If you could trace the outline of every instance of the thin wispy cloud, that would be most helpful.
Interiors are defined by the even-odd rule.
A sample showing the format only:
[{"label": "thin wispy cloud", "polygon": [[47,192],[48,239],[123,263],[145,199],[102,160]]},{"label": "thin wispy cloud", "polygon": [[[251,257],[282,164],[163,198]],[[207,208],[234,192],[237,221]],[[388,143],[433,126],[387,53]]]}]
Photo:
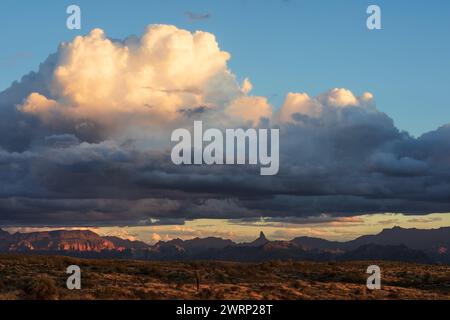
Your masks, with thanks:
[{"label": "thin wispy cloud", "polygon": [[188,17],[189,20],[194,21],[198,21],[207,20],[211,18],[213,16],[209,13],[197,13],[189,11],[188,11],[184,14]]}]

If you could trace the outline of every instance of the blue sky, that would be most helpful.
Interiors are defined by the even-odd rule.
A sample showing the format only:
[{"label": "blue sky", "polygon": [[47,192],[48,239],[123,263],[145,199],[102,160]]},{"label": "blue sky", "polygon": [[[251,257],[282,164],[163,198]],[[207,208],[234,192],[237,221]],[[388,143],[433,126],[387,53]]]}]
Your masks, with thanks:
[{"label": "blue sky", "polygon": [[[268,96],[274,105],[279,106],[288,91],[305,92],[314,95],[335,87],[345,87],[357,94],[367,91],[374,93],[379,108],[393,118],[399,128],[418,135],[450,122],[450,105],[448,101],[448,92],[450,88],[450,2],[445,0],[421,1],[398,0],[394,1],[336,0],[307,1],[293,0],[238,0],[208,1],[164,0],[66,1],[48,0],[44,1],[2,0],[0,7],[0,36],[2,43],[0,54],[0,90],[7,88],[11,83],[38,66],[57,46],[60,41],[71,40],[76,34],[84,34],[94,27],[101,27],[111,38],[123,38],[131,34],[142,34],[146,25],[156,23],[172,24],[190,30],[205,30],[215,34],[222,49],[231,53],[230,68],[241,80],[248,76],[254,85],[253,94]],[[366,29],[366,8],[370,3],[381,6],[383,31],[370,31]],[[82,32],[66,30],[66,6],[76,4],[82,8]],[[209,19],[194,22],[187,17],[186,12],[212,15]]]}]

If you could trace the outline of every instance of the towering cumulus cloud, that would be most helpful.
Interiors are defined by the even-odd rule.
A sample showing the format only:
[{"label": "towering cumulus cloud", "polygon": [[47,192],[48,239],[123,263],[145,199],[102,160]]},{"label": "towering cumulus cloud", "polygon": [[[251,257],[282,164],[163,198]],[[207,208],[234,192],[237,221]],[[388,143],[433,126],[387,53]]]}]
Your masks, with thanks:
[{"label": "towering cumulus cloud", "polygon": [[56,56],[45,64],[53,64],[53,69],[43,80],[49,96],[39,93],[31,94],[24,105],[19,109],[23,112],[33,114],[42,119],[47,119],[56,116],[73,119],[85,119],[108,124],[118,118],[132,116],[137,118],[142,116],[148,120],[156,119],[169,121],[179,116],[179,111],[189,106],[225,104],[242,93],[226,64],[231,55],[220,50],[214,36],[204,32],[191,33],[172,26],[156,25],[148,28],[145,34],[140,38],[131,37],[121,42],[115,42],[107,39],[103,31],[97,28],[84,37],[76,37],[73,42],[61,44]]},{"label": "towering cumulus cloud", "polygon": [[[296,217],[326,214],[347,216],[367,213],[392,212],[423,214],[450,211],[450,126],[445,126],[416,139],[396,128],[390,118],[377,110],[373,95],[368,92],[357,95],[346,89],[336,88],[315,97],[299,92],[288,93],[283,104],[276,109],[265,97],[251,95],[252,83],[247,79],[240,85],[226,64],[232,55],[221,50],[214,35],[206,32],[192,32],[165,25],[151,25],[140,37],[130,37],[122,41],[110,40],[100,28],[62,45],[41,64],[38,71],[27,75],[0,94],[0,225],[125,225],[144,224],[151,218],[178,219],[212,218]],[[260,177],[257,168],[249,166],[174,166],[170,160],[170,132],[176,128],[192,126],[194,120],[202,120],[206,126],[220,128],[280,127],[280,173],[275,177]]]}]

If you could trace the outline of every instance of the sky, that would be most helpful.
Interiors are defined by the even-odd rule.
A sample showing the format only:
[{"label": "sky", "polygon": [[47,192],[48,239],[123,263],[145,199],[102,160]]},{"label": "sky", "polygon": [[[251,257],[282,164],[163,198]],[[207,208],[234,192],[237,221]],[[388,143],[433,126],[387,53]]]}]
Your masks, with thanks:
[{"label": "sky", "polygon": [[[299,236],[319,237],[334,241],[349,241],[366,234],[376,234],[385,228],[391,228],[400,225],[404,228],[412,228],[429,229],[438,228],[443,225],[450,225],[450,214],[434,214],[426,216],[406,216],[399,214],[377,214],[375,215],[363,215],[358,217],[339,219],[330,219],[326,217],[322,217],[316,221],[306,220],[301,223],[280,223],[261,220],[256,223],[248,223],[244,221],[213,219],[202,219],[187,221],[183,224],[124,227],[94,227],[86,228],[102,236],[115,236],[131,240],[140,240],[150,244],[154,244],[160,241],[166,241],[178,238],[188,240],[197,237],[201,238],[214,236],[232,240],[239,243],[250,242],[256,239],[262,230],[270,241],[287,241]],[[29,232],[57,230],[59,228],[45,227],[6,227],[5,230],[11,233],[20,232],[25,233]],[[77,227],[73,229],[81,229]]]},{"label": "sky", "polygon": [[[447,37],[450,27],[450,3],[445,0],[421,1],[369,1],[359,0],[339,1],[327,0],[315,1],[285,0],[177,1],[173,0],[93,1],[20,1],[4,0],[1,6],[8,10],[0,10],[0,36],[4,44],[0,53],[0,90],[5,89],[15,80],[37,67],[64,40],[71,40],[75,35],[84,34],[97,27],[104,29],[111,38],[123,38],[132,34],[141,34],[148,24],[157,23],[172,24],[191,31],[204,30],[216,35],[223,50],[231,53],[230,69],[241,79],[249,77],[255,85],[254,93],[269,97],[276,106],[280,106],[286,93],[295,89],[318,94],[334,87],[345,87],[358,94],[368,90],[375,94],[380,110],[389,114],[400,129],[405,130],[416,136],[445,124],[450,117],[447,94],[450,83],[450,44]],[[373,3],[379,5],[382,10],[382,30],[373,32],[366,29],[366,7]],[[65,11],[69,4],[78,4],[82,10],[82,31],[65,29],[66,16]],[[188,12],[198,15],[210,15],[209,19],[197,20],[189,19]]]},{"label": "sky", "polygon": [[[3,41],[0,60],[0,226],[9,228],[86,227],[108,234],[121,234],[152,242],[167,238],[215,235],[245,241],[253,238],[263,228],[273,239],[288,239],[298,235],[309,235],[338,240],[349,239],[396,225],[429,228],[449,225],[450,199],[450,111],[446,94],[450,85],[450,44],[447,40],[450,27],[450,3],[446,1],[302,1],[298,0],[166,1],[7,1],[2,1],[0,13],[0,37]],[[192,126],[193,120],[203,120],[209,127],[280,128],[280,173],[272,177],[261,177],[253,167],[213,166],[176,166],[170,163],[170,132],[177,128]],[[65,9],[71,4],[80,5],[82,15],[82,30],[67,30]],[[375,3],[381,7],[382,30],[367,30],[367,5]]]}]

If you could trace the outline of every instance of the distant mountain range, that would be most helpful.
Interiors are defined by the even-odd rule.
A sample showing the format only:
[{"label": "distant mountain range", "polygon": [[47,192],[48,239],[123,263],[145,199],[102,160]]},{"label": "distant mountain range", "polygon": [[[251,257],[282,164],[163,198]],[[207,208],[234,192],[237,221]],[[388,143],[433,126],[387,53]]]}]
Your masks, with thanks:
[{"label": "distant mountain range", "polygon": [[236,243],[230,240],[212,237],[187,240],[176,239],[169,241],[161,241],[152,246],[141,241],[132,241],[116,237],[103,237],[91,231],[81,230],[66,230],[42,232],[10,234],[0,229],[0,252],[19,253],[29,253],[53,255],[67,255],[88,258],[107,258],[161,260],[216,260],[253,262],[275,260],[341,261],[358,260],[382,260],[424,263],[439,263],[450,264],[450,227],[428,230],[395,228],[387,229],[375,235],[366,235],[347,242],[330,241],[318,238],[300,237],[287,241],[269,241],[263,233],[255,241],[247,243]]}]

